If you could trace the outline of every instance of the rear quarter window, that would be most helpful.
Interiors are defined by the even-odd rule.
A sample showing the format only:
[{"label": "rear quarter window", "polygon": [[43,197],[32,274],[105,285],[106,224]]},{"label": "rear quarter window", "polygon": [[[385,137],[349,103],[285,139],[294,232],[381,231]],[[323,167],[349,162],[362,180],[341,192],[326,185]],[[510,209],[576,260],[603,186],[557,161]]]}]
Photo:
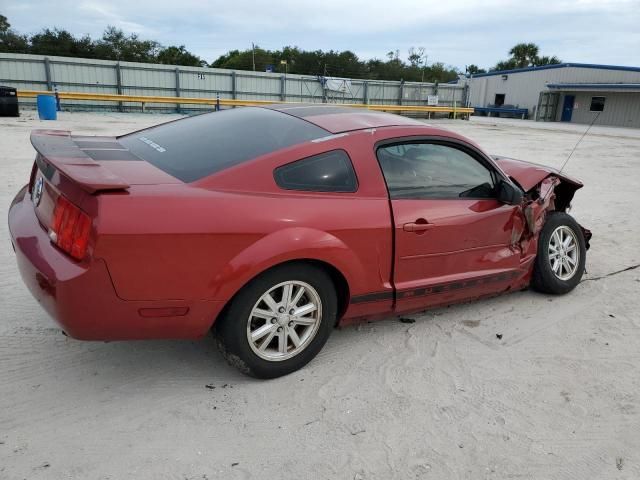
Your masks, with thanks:
[{"label": "rear quarter window", "polygon": [[343,150],[335,150],[302,159],[277,168],[274,172],[274,179],[279,187],[288,190],[327,192],[341,192],[348,193],[357,191],[357,178],[348,154]]},{"label": "rear quarter window", "polygon": [[191,182],[252,159],[296,144],[326,136],[329,132],[308,122],[284,113],[262,108],[243,107],[236,109],[193,116],[119,137],[118,141],[138,157],[150,163],[171,175],[185,182]]}]

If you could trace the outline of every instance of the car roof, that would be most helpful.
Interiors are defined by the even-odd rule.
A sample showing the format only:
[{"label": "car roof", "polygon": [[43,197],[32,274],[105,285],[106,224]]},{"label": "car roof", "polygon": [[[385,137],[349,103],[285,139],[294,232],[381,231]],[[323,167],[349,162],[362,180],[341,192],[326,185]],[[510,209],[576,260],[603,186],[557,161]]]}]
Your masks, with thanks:
[{"label": "car roof", "polygon": [[273,104],[262,106],[264,108],[284,113],[312,123],[334,134],[370,128],[378,128],[394,126],[426,126],[422,121],[397,115],[374,111],[359,107],[342,106],[334,104]]}]

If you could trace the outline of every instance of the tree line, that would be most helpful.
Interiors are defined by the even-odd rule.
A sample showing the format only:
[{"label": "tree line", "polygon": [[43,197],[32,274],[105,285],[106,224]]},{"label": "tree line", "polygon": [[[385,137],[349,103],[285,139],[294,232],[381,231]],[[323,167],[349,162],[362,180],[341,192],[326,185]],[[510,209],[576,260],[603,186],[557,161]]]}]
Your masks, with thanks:
[{"label": "tree line", "polygon": [[101,38],[94,40],[88,35],[77,37],[63,29],[55,28],[51,29],[46,28],[38,33],[31,35],[20,34],[12,29],[6,17],[0,15],[0,52],[19,53],[59,56],[152,63],[170,64],[190,66],[206,66],[206,62],[197,56],[186,50],[185,46],[163,46],[158,42],[151,40],[143,40],[136,34],[127,35],[123,31],[112,26],[107,27]]},{"label": "tree line", "polygon": [[459,73],[457,69],[440,62],[428,64],[423,48],[409,48],[408,62],[401,59],[399,50],[389,51],[385,60],[378,59],[362,60],[352,51],[324,51],[320,50],[308,51],[295,47],[285,47],[280,50],[267,50],[256,46],[245,50],[232,50],[212,62],[210,67],[244,70],[253,70],[264,71],[268,69],[277,72],[353,78],[362,78],[384,80],[402,80],[416,82],[445,82],[456,79]]},{"label": "tree line", "polygon": [[[21,34],[13,30],[6,16],[0,15],[0,52],[20,53],[87,58],[123,61],[244,70],[250,70],[339,77],[420,82],[447,82],[456,79],[461,73],[483,73],[487,71],[473,64],[466,67],[466,72],[440,62],[429,63],[423,47],[408,49],[406,61],[401,58],[399,50],[389,51],[383,59],[360,60],[356,54],[349,50],[341,51],[303,50],[294,46],[288,46],[278,50],[269,50],[256,46],[243,50],[232,50],[210,62],[188,51],[184,45],[164,46],[157,41],[141,39],[136,33],[128,34],[113,26],[107,27],[99,39],[92,39],[89,35],[75,36],[66,30],[57,28],[46,28],[32,35]],[[534,43],[521,43],[511,48],[508,59],[497,63],[490,71],[560,63],[557,57],[539,56],[539,49]]]}]

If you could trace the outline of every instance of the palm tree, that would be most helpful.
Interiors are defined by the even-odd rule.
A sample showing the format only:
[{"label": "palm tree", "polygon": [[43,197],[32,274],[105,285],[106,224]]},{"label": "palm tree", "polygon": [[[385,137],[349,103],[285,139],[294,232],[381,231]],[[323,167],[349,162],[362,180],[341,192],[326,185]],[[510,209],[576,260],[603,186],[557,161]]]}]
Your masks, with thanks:
[{"label": "palm tree", "polygon": [[538,58],[535,64],[537,66],[550,65],[555,64],[559,64],[562,62],[561,61],[558,57],[554,56],[548,57],[550,56],[543,56]]},{"label": "palm tree", "polygon": [[509,53],[515,62],[517,68],[522,68],[535,65],[538,59],[539,47],[533,43],[520,43],[511,48]]},{"label": "palm tree", "polygon": [[532,66],[539,66],[557,64],[561,63],[561,60],[555,56],[538,56],[539,48],[535,43],[519,43],[509,50],[510,58],[506,60],[498,62],[490,71],[499,71],[510,70],[518,68],[524,68]]}]

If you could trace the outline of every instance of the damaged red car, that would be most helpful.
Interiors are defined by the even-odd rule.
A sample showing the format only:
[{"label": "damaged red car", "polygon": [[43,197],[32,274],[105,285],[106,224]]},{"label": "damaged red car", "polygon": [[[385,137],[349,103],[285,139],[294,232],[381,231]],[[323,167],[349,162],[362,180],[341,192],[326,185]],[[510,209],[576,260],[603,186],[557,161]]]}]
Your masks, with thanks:
[{"label": "damaged red car", "polygon": [[590,233],[565,212],[581,183],[547,167],[487,155],[473,142],[453,133],[401,116],[328,105],[277,105],[229,110],[189,117],[118,137],[77,136],[65,131],[34,131],[30,139],[37,153],[29,183],[16,195],[9,212],[9,227],[21,275],[29,290],[69,336],[85,340],[116,340],[201,337],[213,330],[228,360],[248,374],[264,378],[281,376],[302,367],[320,351],[335,326],[365,318],[386,317],[531,287],[552,294],[564,294],[575,288],[583,275]]}]

